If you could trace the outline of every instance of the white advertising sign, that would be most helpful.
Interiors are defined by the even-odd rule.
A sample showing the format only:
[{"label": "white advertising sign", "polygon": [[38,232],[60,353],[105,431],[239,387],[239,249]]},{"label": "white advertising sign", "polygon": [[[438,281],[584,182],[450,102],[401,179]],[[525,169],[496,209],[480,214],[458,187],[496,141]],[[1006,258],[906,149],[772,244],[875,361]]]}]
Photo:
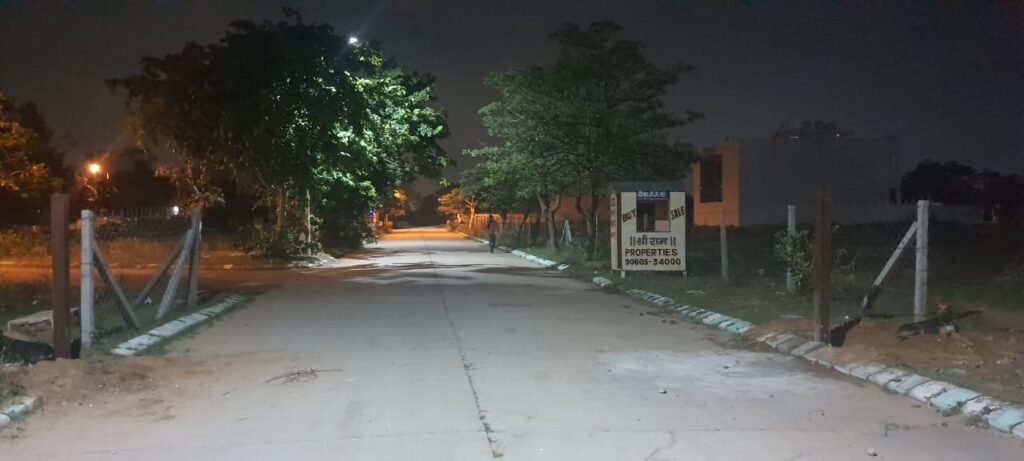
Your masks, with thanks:
[{"label": "white advertising sign", "polygon": [[685,272],[685,235],[686,219],[685,192],[651,190],[647,191],[621,192],[615,211],[618,219],[618,241],[613,243],[613,263],[618,262],[618,269],[625,271],[670,271]]}]

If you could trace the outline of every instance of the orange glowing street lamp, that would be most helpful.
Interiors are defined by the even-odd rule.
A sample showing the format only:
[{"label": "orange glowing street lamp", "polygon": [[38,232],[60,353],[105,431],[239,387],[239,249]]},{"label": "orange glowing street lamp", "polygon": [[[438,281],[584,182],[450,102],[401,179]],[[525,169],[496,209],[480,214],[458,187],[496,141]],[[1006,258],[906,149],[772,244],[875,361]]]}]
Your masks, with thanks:
[{"label": "orange glowing street lamp", "polygon": [[100,164],[96,162],[92,162],[87,165],[87,168],[88,172],[95,176],[96,175],[97,175],[101,172],[102,168]]}]

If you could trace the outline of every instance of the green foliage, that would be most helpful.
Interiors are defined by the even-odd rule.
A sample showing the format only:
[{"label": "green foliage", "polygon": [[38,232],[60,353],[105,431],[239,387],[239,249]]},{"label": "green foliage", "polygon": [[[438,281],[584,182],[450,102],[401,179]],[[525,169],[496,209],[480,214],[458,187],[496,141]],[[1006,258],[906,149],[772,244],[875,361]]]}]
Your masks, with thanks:
[{"label": "green foliage", "polygon": [[525,169],[515,163],[516,157],[502,155],[500,149],[494,148],[482,148],[469,153],[484,160],[480,163],[462,173],[462,189],[474,196],[479,197],[481,207],[488,210],[497,212],[503,216],[514,210],[521,210],[531,207],[535,198],[529,194],[529,190],[521,187],[528,180],[524,176]]},{"label": "green foliage", "polygon": [[777,232],[774,236],[774,250],[776,255],[783,263],[788,273],[792,274],[798,290],[805,292],[810,285],[810,276],[812,268],[811,242],[808,231],[803,230],[791,235],[787,230]]},{"label": "green foliage", "polygon": [[305,228],[297,225],[286,225],[284,233],[278,234],[275,230],[273,225],[261,224],[256,224],[243,230],[238,243],[238,247],[252,255],[271,258],[291,258],[312,253],[320,250],[320,246],[317,242],[309,243],[304,241]]},{"label": "green foliage", "polygon": [[52,133],[35,105],[31,103],[17,103],[6,98],[0,93],[0,210],[0,222],[13,223],[28,223],[39,219],[49,200],[49,195],[63,187],[71,176],[63,164],[63,153],[53,144]]},{"label": "green foliage", "polygon": [[437,199],[437,212],[451,220],[456,220],[464,214],[476,213],[477,199],[462,189],[458,188],[454,188]]},{"label": "green foliage", "polygon": [[[468,173],[465,179],[481,191],[483,200],[499,208],[522,205],[522,198],[535,199],[549,219],[559,207],[558,197],[565,194],[589,197],[591,206],[581,210],[590,223],[596,223],[597,208],[606,196],[609,184],[616,181],[677,179],[682,177],[693,158],[691,146],[670,140],[670,133],[677,128],[701,118],[701,114],[688,110],[682,118],[665,111],[663,98],[668,87],[678,82],[682,74],[692,71],[692,67],[683,65],[660,68],[645,57],[640,43],[624,39],[620,25],[600,21],[585,28],[569,23],[563,25],[549,37],[559,44],[559,52],[554,64],[513,69],[491,75],[484,82],[499,92],[500,98],[481,109],[481,115],[490,135],[501,140],[501,145],[467,151],[468,155],[484,158],[483,164]],[[549,242],[555,242],[554,228],[548,226]],[[597,226],[590,225],[587,232],[593,237]],[[593,257],[597,248],[590,244],[588,253]]]},{"label": "green foliage", "polygon": [[[787,271],[793,275],[799,292],[808,293],[812,288],[813,255],[812,250],[812,240],[808,231],[803,230],[791,235],[788,231],[779,231],[774,236],[774,249],[776,257],[782,261]],[[834,296],[845,296],[855,292],[856,279],[855,274],[855,258],[848,257],[845,248],[834,248],[831,282]]]},{"label": "green foliage", "polygon": [[[285,8],[285,20],[259,22],[235,21],[218,43],[207,45],[188,43],[181,52],[161,58],[144,58],[142,74],[108,81],[112,87],[125,89],[134,116],[133,128],[148,142],[168,144],[185,159],[186,170],[176,174],[196,192],[193,201],[206,204],[217,201],[218,193],[206,189],[215,175],[226,172],[245,190],[264,196],[269,202],[279,195],[298,196],[311,195],[314,213],[360,220],[364,212],[381,204],[385,193],[420,175],[436,178],[449,161],[436,141],[448,134],[444,114],[430,106],[434,102],[433,81],[431,77],[405,71],[368,44],[351,45],[328,25],[304,22],[298,12]],[[342,195],[348,202],[337,212],[328,208]]]}]

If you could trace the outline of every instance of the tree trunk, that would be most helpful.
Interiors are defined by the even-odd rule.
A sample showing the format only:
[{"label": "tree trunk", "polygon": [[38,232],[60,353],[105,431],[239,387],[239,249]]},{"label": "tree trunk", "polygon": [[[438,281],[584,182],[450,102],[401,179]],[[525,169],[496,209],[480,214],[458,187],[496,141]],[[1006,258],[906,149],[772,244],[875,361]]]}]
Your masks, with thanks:
[{"label": "tree trunk", "polygon": [[545,219],[548,237],[547,248],[555,250],[559,249],[557,235],[557,224],[555,221],[555,215],[561,204],[561,195],[556,195],[553,205],[547,195],[538,194],[538,202],[541,208],[541,213]]},{"label": "tree trunk", "polygon": [[587,241],[586,247],[587,259],[592,261],[595,257],[596,249],[596,244],[598,236],[597,229],[597,212],[602,198],[600,193],[591,191],[589,196],[591,201],[584,215],[586,223]]},{"label": "tree trunk", "polygon": [[276,203],[277,207],[276,212],[275,233],[275,237],[280,239],[283,234],[285,221],[285,208],[286,194],[284,188],[280,187],[277,191]]}]

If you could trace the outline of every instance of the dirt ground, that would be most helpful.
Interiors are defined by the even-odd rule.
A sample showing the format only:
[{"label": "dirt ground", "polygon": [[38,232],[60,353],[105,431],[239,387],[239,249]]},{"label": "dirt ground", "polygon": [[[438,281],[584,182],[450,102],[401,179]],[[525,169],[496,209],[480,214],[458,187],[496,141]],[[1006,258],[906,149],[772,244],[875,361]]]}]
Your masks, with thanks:
[{"label": "dirt ground", "polygon": [[[841,364],[873,361],[907,368],[930,377],[943,380],[1014,402],[1024,402],[1024,331],[1014,318],[984,318],[985,314],[979,317],[967,318],[960,320],[961,331],[945,337],[940,335],[920,335],[901,340],[896,333],[903,320],[887,319],[865,319],[848,332],[845,344],[835,350],[835,360]],[[796,334],[808,338],[812,335],[813,321],[808,319],[782,320],[759,325],[749,334],[757,336],[771,332]]]},{"label": "dirt ground", "polygon": [[85,360],[69,360],[45,361],[29,367],[9,367],[0,370],[8,378],[20,384],[44,402],[43,412],[61,414],[77,407],[87,406],[91,408],[105,409],[116,412],[121,403],[141,404],[132,406],[132,412],[149,411],[156,415],[163,410],[160,405],[169,393],[183,391],[173,384],[187,378],[210,373],[222,367],[207,360],[185,357],[134,357],[130,358],[101,358]]}]

